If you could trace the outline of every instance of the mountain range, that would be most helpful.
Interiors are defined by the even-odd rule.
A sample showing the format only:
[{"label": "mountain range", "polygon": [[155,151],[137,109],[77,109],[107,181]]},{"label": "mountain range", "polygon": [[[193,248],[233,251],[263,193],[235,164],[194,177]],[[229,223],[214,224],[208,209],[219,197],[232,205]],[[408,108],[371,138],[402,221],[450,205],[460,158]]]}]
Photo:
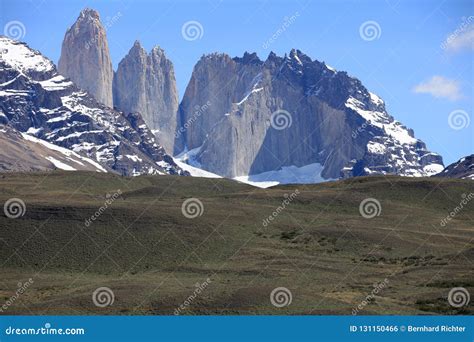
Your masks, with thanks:
[{"label": "mountain range", "polygon": [[[173,160],[156,141],[154,136],[138,113],[125,113],[114,110],[100,103],[86,92],[58,73],[53,63],[38,52],[30,48],[26,44],[14,41],[5,37],[0,37],[0,123],[3,127],[0,131],[0,139],[9,140],[12,145],[22,145],[22,141],[28,141],[28,145],[37,144],[47,162],[45,167],[72,170],[83,169],[85,161],[88,168],[92,165],[100,172],[113,171],[126,176],[146,174],[188,174],[175,164]],[[24,159],[22,169],[33,170],[39,165],[34,161],[28,165]],[[10,154],[10,158],[16,155],[14,150],[10,151],[4,144],[2,154]],[[17,170],[14,162],[8,169]],[[53,156],[58,153],[62,154],[61,159]],[[11,162],[6,164],[2,161],[4,170]],[[27,151],[29,146],[23,146]],[[45,153],[45,149],[52,150]],[[87,158],[81,162],[82,157]]]},{"label": "mountain range", "polygon": [[405,176],[431,176],[439,174],[444,168],[441,156],[428,150],[425,143],[415,137],[414,132],[388,114],[382,99],[364,87],[358,79],[316,60],[295,49],[281,57],[271,52],[265,61],[252,52],[234,58],[222,53],[205,54],[195,65],[191,78],[180,104],[172,62],[158,45],[148,53],[137,40],[113,72],[106,34],[96,10],[84,9],[65,35],[57,70],[51,61],[26,45],[4,37],[0,37],[0,123],[6,126],[0,132],[0,138],[29,151],[26,155],[42,159],[41,163],[24,160],[16,168],[5,149],[1,151],[3,170],[29,170],[54,168],[116,172],[123,175],[160,174],[173,174],[231,178],[262,186],[284,183],[312,183],[348,177],[383,174],[395,174]]}]

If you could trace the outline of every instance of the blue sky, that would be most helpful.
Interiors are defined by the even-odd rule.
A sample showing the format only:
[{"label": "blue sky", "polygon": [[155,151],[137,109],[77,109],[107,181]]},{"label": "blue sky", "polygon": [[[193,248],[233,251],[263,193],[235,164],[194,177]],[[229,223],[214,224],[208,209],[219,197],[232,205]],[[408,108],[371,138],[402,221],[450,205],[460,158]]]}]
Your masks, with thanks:
[{"label": "blue sky", "polygon": [[[281,56],[292,48],[298,48],[314,59],[318,59],[339,70],[343,70],[360,79],[368,89],[382,97],[390,114],[415,131],[416,137],[426,142],[429,149],[442,154],[446,165],[474,151],[474,106],[473,69],[474,2],[469,0],[433,1],[402,0],[356,1],[235,1],[225,0],[181,1],[153,1],[15,0],[0,0],[0,27],[4,29],[9,22],[20,21],[25,27],[23,40],[56,62],[59,58],[62,39],[66,30],[76,19],[81,9],[88,7],[98,10],[106,27],[114,68],[138,38],[148,51],[155,45],[161,46],[174,64],[180,96],[183,94],[194,65],[203,54],[214,52],[225,52],[232,56],[240,56],[246,51],[255,52],[264,60],[272,50]],[[183,39],[182,26],[189,21],[196,21],[202,26],[198,39],[192,40]],[[472,121],[467,126],[466,119]]]}]

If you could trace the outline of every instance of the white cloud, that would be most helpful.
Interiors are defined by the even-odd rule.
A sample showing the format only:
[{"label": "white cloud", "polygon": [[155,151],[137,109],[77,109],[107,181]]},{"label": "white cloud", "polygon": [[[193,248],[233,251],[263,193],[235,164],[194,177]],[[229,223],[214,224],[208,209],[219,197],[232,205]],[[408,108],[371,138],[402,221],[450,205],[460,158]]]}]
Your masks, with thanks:
[{"label": "white cloud", "polygon": [[450,52],[456,53],[465,50],[474,50],[474,24],[470,23],[474,20],[474,17],[472,16],[468,18],[468,20],[463,22],[459,27],[446,38],[442,45],[443,48]]},{"label": "white cloud", "polygon": [[424,93],[429,94],[437,98],[445,98],[454,101],[463,98],[459,83],[458,81],[445,78],[444,77],[435,75],[430,79],[415,86],[412,90],[416,93]]}]

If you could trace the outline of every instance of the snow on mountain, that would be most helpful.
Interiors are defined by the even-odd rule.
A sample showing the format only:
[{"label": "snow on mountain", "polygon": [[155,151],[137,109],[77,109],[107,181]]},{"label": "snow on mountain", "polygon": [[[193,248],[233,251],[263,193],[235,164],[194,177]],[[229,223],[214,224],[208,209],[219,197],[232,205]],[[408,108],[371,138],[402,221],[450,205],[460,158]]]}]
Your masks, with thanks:
[{"label": "snow on mountain", "polygon": [[[38,52],[30,48],[26,44],[14,41],[6,37],[0,36],[0,124],[7,125],[21,132],[28,134],[23,137],[30,140],[34,138],[40,139],[36,143],[52,145],[44,146],[53,150],[54,146],[68,150],[70,155],[81,156],[96,163],[95,167],[102,170],[109,170],[125,175],[158,174],[189,174],[177,166],[170,156],[166,154],[138,113],[122,113],[102,105],[84,91],[78,88],[69,80],[58,74],[53,63]],[[74,165],[52,156],[48,160],[59,168],[75,169]],[[136,156],[129,159],[125,156]]]},{"label": "snow on mountain", "polygon": [[324,167],[318,163],[313,163],[302,167],[290,166],[283,167],[279,170],[265,172],[248,176],[240,176],[233,178],[236,180],[251,185],[262,188],[266,188],[280,184],[301,184],[318,183],[332,180],[330,179],[325,179],[320,175]]},{"label": "snow on mountain", "polygon": [[[359,80],[309,57],[300,51],[294,49],[282,57],[271,52],[264,62],[254,53],[246,53],[241,57],[232,58],[225,54],[214,53],[202,57],[196,65],[180,106],[180,117],[183,124],[193,122],[189,127],[180,127],[185,145],[193,152],[192,165],[226,177],[253,180],[263,173],[269,182],[292,182],[298,179],[280,178],[279,173],[286,168],[310,169],[315,164],[321,165],[315,177],[305,178],[308,182],[376,174],[393,174],[407,176],[429,176],[442,170],[443,164],[441,156],[428,150],[423,142],[415,137],[413,132],[387,113],[384,101],[377,95],[368,91]],[[205,103],[211,103],[203,115],[195,115],[195,109]],[[277,127],[279,122],[274,120],[279,118],[284,127]]]},{"label": "snow on mountain", "polygon": [[433,176],[438,177],[443,177],[454,178],[467,179],[474,180],[474,154],[467,156],[462,158],[456,162],[451,164],[439,173]]},{"label": "snow on mountain", "polygon": [[[392,173],[407,176],[430,176],[439,172],[444,168],[441,158],[438,154],[427,151],[423,142],[415,138],[412,131],[407,128],[387,114],[385,110],[384,103],[377,95],[370,93],[369,102],[363,102],[351,96],[346,101],[345,106],[360,115],[366,122],[363,129],[368,130],[371,126],[379,128],[381,131],[371,137],[367,143],[366,147],[367,151],[366,153],[371,159],[384,160],[376,165],[369,165],[365,166],[363,172],[366,174],[372,174],[377,173],[388,174]],[[354,171],[350,166],[343,171],[345,172]],[[384,164],[389,166],[381,167]]]},{"label": "snow on mountain", "polygon": [[70,170],[77,170],[103,172],[108,171],[99,164],[88,158],[82,156],[69,150],[34,137],[26,133],[21,133],[9,126],[0,125],[0,171],[43,171],[55,169]]}]

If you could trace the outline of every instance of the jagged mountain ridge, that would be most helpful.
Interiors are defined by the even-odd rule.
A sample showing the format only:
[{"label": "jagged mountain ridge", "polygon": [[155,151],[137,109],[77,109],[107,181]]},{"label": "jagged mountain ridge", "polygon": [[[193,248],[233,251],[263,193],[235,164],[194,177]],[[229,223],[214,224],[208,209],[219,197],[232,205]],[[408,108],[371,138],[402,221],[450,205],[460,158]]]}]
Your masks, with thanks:
[{"label": "jagged mountain ridge", "polygon": [[175,132],[177,128],[177,113],[179,101],[173,65],[162,49],[157,46],[148,54],[137,40],[129,52],[120,62],[116,72],[113,71],[106,35],[106,31],[101,22],[99,13],[92,9],[87,8],[82,11],[73,25],[67,30],[62,45],[61,56],[59,62],[59,71],[91,94],[100,102],[110,107],[114,107],[123,112],[139,112],[167,153],[173,154],[174,150]]},{"label": "jagged mountain ridge", "polygon": [[436,177],[445,177],[452,178],[469,179],[474,180],[474,154],[467,156],[462,158],[456,162],[449,165],[442,171],[438,174],[434,175]]},{"label": "jagged mountain ridge", "polygon": [[[408,176],[429,176],[443,169],[442,159],[439,155],[429,152],[423,142],[415,138],[413,132],[394,119],[386,112],[384,102],[365,88],[360,81],[343,72],[339,72],[297,50],[293,50],[282,58],[271,52],[266,61],[259,60],[256,54],[245,53],[243,57],[232,58],[225,54],[204,55],[196,65],[180,106],[181,123],[193,122],[184,131],[185,151],[191,151],[189,161],[211,172],[230,177],[259,174],[288,167],[302,167],[317,163],[322,166],[321,177],[327,179],[373,174],[396,174]],[[289,112],[291,125],[284,129],[275,129],[271,124],[272,114],[282,110]],[[203,115],[196,115],[193,109],[205,103],[210,104]]]},{"label": "jagged mountain ridge", "polygon": [[[297,49],[281,58],[272,52],[264,62],[255,54],[245,53],[243,57],[232,58],[225,54],[204,55],[197,64],[178,110],[178,100],[173,66],[160,48],[154,48],[148,54],[137,41],[120,63],[111,85],[110,77],[95,77],[96,85],[93,95],[102,102],[110,102],[99,90],[112,90],[114,106],[126,112],[140,112],[144,120],[168,151],[187,156],[182,160],[212,173],[232,178],[255,178],[273,180],[281,170],[292,175],[286,182],[317,182],[327,179],[373,174],[398,174],[408,176],[429,176],[443,169],[441,156],[428,151],[424,143],[414,137],[413,131],[406,128],[387,113],[383,101],[364,87],[360,81],[307,56]],[[93,65],[99,75],[110,75],[111,66],[106,36],[97,11],[85,9],[66,34],[62,49],[60,64],[73,69],[72,78],[80,78],[81,69]],[[291,126],[282,130],[275,129],[270,125],[273,113],[286,110],[291,116]],[[88,53],[73,53],[85,43]],[[70,137],[80,141],[83,136],[76,136]],[[108,119],[97,119],[105,125]],[[70,104],[75,100],[65,99]]]},{"label": "jagged mountain ridge", "polygon": [[156,46],[148,54],[137,40],[126,56],[121,60],[115,73],[113,89],[114,95],[114,105],[119,109],[125,112],[140,112],[143,118],[167,152],[174,153],[174,133],[177,128],[177,111],[179,102],[173,65],[162,49]]},{"label": "jagged mountain ridge", "polygon": [[38,139],[64,148],[95,161],[106,169],[125,175],[156,174],[187,174],[175,164],[172,158],[165,153],[138,113],[124,114],[99,103],[87,93],[75,86],[73,82],[58,74],[53,63],[35,50],[31,49],[24,43],[17,42],[0,35],[0,124],[8,126]]}]

